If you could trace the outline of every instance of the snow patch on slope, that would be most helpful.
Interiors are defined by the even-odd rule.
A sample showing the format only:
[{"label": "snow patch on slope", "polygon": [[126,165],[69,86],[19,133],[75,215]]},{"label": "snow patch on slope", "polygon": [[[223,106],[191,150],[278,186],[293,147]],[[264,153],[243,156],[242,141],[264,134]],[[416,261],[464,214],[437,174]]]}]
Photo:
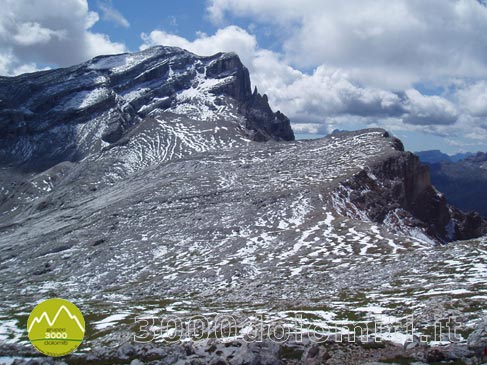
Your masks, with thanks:
[{"label": "snow patch on slope", "polygon": [[110,89],[104,88],[96,88],[98,89],[80,91],[72,96],[66,102],[61,104],[54,109],[57,110],[63,110],[80,109],[84,109],[92,106],[97,104],[110,97],[111,93]]},{"label": "snow patch on slope", "polygon": [[217,102],[217,96],[212,93],[213,89],[219,86],[230,82],[234,80],[234,76],[229,76],[221,79],[207,78],[207,69],[205,66],[203,72],[198,72],[197,69],[202,64],[192,65],[196,74],[190,88],[180,91],[176,96],[176,105],[168,109],[174,113],[186,115],[193,119],[207,121],[213,121],[221,118],[222,104]]}]

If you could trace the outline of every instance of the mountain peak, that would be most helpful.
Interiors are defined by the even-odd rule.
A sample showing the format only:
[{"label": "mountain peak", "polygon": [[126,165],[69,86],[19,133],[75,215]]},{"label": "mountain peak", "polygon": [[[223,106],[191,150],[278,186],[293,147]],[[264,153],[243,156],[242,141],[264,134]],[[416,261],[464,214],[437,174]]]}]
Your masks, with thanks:
[{"label": "mountain peak", "polygon": [[[294,136],[288,119],[281,113],[273,113],[265,96],[252,95],[249,72],[235,53],[218,53],[212,56],[202,57],[176,47],[157,46],[139,52],[97,57],[78,66],[0,79],[0,131],[0,159],[3,165],[16,165],[28,169],[34,167],[44,169],[64,160],[77,161],[91,154],[95,154],[112,145],[128,139],[132,130],[143,123],[146,118],[153,118],[165,113],[166,119],[171,112],[174,118],[178,116],[199,122],[207,122],[209,127],[216,126],[222,121],[232,121],[232,129],[243,136],[257,141],[278,140],[293,140]],[[39,143],[44,140],[51,143]]]}]

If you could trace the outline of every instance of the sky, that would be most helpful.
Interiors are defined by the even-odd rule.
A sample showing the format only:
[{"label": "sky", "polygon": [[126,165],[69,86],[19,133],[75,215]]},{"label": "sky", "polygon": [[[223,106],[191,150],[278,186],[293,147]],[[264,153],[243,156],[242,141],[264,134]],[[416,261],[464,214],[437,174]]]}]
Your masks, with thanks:
[{"label": "sky", "polygon": [[349,130],[371,127],[383,127],[403,140],[407,149],[414,151],[438,149],[451,154],[468,151],[487,151],[487,2],[483,0],[252,0],[163,1],[157,0],[0,0],[0,75],[9,76],[51,68],[68,66],[83,62],[98,55],[138,51],[156,45],[178,46],[200,55],[209,55],[219,52],[236,52],[249,69],[252,82],[261,93],[266,93],[273,110],[280,110],[290,118],[295,134],[322,136],[336,129]]}]

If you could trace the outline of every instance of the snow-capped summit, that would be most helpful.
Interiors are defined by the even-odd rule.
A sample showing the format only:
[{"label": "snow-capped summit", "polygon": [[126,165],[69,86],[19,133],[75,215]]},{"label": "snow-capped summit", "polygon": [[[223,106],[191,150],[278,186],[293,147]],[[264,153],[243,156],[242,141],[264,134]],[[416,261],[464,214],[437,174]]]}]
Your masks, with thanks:
[{"label": "snow-capped summit", "polygon": [[[274,113],[269,107],[266,98],[252,92],[248,70],[243,65],[235,53],[221,53],[208,57],[201,57],[179,48],[158,46],[137,53],[97,57],[85,63],[72,67],[0,79],[0,161],[2,165],[22,165],[24,169],[42,170],[64,160],[76,161],[126,139],[149,118],[169,123],[178,116],[196,122],[207,122],[200,125],[205,129],[226,127],[233,133],[252,140],[293,140],[294,136],[288,119],[281,113]],[[165,126],[153,124],[151,133],[156,134]]]}]

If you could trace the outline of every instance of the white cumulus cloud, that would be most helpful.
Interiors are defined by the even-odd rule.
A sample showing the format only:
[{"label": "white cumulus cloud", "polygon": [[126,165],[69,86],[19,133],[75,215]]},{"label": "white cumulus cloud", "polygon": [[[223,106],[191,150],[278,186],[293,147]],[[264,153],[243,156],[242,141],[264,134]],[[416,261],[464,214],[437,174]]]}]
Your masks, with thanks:
[{"label": "white cumulus cloud", "polygon": [[476,117],[487,117],[487,80],[481,80],[469,85],[463,87],[459,90],[458,95],[459,103],[472,115]]},{"label": "white cumulus cloud", "polygon": [[143,41],[142,49],[156,44],[181,47],[200,55],[211,55],[221,51],[236,52],[250,71],[252,82],[263,92],[267,93],[274,108],[284,111],[294,122],[311,123],[324,123],[326,118],[341,115],[382,118],[394,116],[409,124],[451,124],[456,121],[457,113],[452,103],[439,96],[426,96],[413,89],[400,93],[374,87],[361,86],[344,70],[320,65],[310,74],[304,73],[287,64],[281,55],[275,52],[258,47],[256,38],[245,30],[236,26],[229,26],[218,30],[214,35],[199,33],[193,41],[158,29],[142,36]]},{"label": "white cumulus cloud", "polygon": [[299,67],[315,67],[323,65],[345,69],[356,79],[369,85],[400,89],[411,87],[414,83],[428,81],[441,82],[454,77],[487,78],[487,61],[485,55],[487,40],[487,7],[476,0],[349,0],[345,1],[325,0],[269,0],[265,1],[249,0],[211,0],[208,9],[211,18],[216,22],[222,22],[229,15],[245,18],[264,25],[271,25],[275,31],[274,36],[279,39],[288,62]]},{"label": "white cumulus cloud", "polygon": [[0,18],[0,71],[1,75],[12,75],[28,71],[34,71],[42,65],[69,66],[84,61],[101,54],[107,54],[120,53],[126,51],[125,45],[117,42],[112,42],[107,35],[93,32],[89,29],[99,20],[99,15],[89,10],[87,0],[41,0],[31,1],[3,0]]},{"label": "white cumulus cloud", "polygon": [[458,112],[456,107],[449,101],[439,96],[433,95],[423,95],[414,89],[410,89],[405,92],[407,98],[405,107],[408,113],[404,121],[407,123],[425,125],[446,124],[444,125],[454,124],[458,118]]},{"label": "white cumulus cloud", "polygon": [[[248,22],[256,34],[268,32],[281,51],[279,57],[269,57],[259,66],[272,65],[267,72],[253,76],[264,91],[268,91],[270,100],[297,122],[304,122],[298,128],[316,132],[336,126],[353,124],[381,126],[398,130],[432,133],[440,136],[478,141],[487,136],[487,3],[476,0],[349,0],[345,1],[325,0],[267,0],[209,0],[207,9],[210,19],[219,26],[238,18],[240,23]],[[281,73],[281,77],[272,74],[272,66]],[[294,73],[298,70],[307,70],[307,73]],[[285,71],[291,66],[292,72]]]},{"label": "white cumulus cloud", "polygon": [[219,30],[213,35],[208,35],[201,32],[197,33],[196,38],[191,41],[177,35],[171,34],[161,30],[155,30],[147,34],[143,33],[141,36],[144,42],[141,49],[156,45],[176,46],[190,51],[196,54],[203,55],[211,55],[220,52],[234,52],[238,54],[244,63],[249,64],[251,62],[257,47],[257,42],[255,36],[251,35],[242,28],[235,26],[230,26]]}]

